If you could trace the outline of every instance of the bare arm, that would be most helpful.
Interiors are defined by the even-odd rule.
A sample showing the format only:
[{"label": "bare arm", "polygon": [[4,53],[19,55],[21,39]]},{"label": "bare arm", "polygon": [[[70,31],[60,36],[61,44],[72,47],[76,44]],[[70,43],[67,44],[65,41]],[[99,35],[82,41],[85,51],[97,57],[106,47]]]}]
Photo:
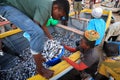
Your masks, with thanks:
[{"label": "bare arm", "polygon": [[76,69],[76,70],[81,71],[87,69],[88,67],[85,63],[81,62],[79,64],[74,62],[68,58],[63,56],[62,59],[64,59],[66,61]]}]

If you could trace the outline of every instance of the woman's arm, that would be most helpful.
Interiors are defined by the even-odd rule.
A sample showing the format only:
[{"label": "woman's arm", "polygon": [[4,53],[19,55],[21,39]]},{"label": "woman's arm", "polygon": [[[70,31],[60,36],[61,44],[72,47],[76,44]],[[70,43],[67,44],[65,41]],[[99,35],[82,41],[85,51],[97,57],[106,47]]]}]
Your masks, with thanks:
[{"label": "woman's arm", "polygon": [[64,48],[69,51],[72,52],[76,52],[78,50],[75,48],[73,48],[69,46],[65,45],[64,44]]},{"label": "woman's arm", "polygon": [[62,57],[62,58],[75,68],[77,70],[81,71],[87,68],[89,67],[85,64],[86,63],[81,62],[78,64],[74,62],[68,58],[66,57]]}]

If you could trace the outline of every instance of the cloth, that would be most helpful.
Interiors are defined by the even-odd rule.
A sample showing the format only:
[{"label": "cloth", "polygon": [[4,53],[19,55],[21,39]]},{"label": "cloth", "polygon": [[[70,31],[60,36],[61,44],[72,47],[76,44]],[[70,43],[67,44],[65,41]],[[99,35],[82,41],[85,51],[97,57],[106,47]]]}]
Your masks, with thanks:
[{"label": "cloth", "polygon": [[88,66],[82,62],[81,61],[79,65],[69,59],[70,58],[65,57],[64,59],[76,69],[80,71],[81,71],[87,68]]},{"label": "cloth", "polygon": [[97,7],[99,8],[95,8],[91,11],[93,12],[91,13],[94,18],[100,18],[101,17],[103,12],[102,8]]},{"label": "cloth", "polygon": [[48,27],[49,26],[56,26],[59,22],[59,21],[52,18],[50,18],[47,22],[46,26]]},{"label": "cloth", "polygon": [[95,45],[99,45],[102,41],[103,37],[104,37],[106,28],[106,24],[104,20],[100,18],[99,19],[97,18],[95,19],[91,19],[89,22],[86,30],[94,30],[99,33],[100,37],[98,40],[97,39]]},{"label": "cloth", "polygon": [[120,41],[120,22],[116,22],[112,24],[111,24],[107,32],[105,37],[105,41],[109,41],[107,40],[112,36],[118,36],[116,40],[116,41]]},{"label": "cloth", "polygon": [[86,51],[87,50],[81,50],[81,51],[83,54],[82,53],[83,57],[81,55],[81,61],[85,63],[86,65],[90,67],[91,66],[96,62],[98,61],[99,57],[99,52],[96,51],[96,48],[93,48]]},{"label": "cloth", "polygon": [[[46,22],[45,21],[49,20],[47,19],[50,18],[51,14],[52,6],[52,0],[34,0],[36,1],[32,0],[6,0],[8,4],[9,4],[15,7],[21,11],[29,17],[34,20],[38,22],[42,25]],[[40,16],[42,17],[39,17]]]},{"label": "cloth", "polygon": [[101,64],[98,70],[99,73],[107,77],[113,76],[112,77],[116,80],[120,80],[120,55],[118,59],[115,59],[115,56],[113,60],[113,57],[109,58],[108,58],[103,62]]},{"label": "cloth", "polygon": [[72,61],[68,58],[65,58],[66,61],[70,64],[76,69],[80,71],[84,70],[88,73],[92,75],[94,75],[94,74],[97,70],[98,63],[100,55],[99,57],[99,53],[100,54],[97,49],[98,48],[94,48],[90,49],[86,51],[82,49],[80,49],[81,53],[81,57],[80,58],[81,62],[78,64]]},{"label": "cloth", "polygon": [[33,51],[37,53],[42,51],[43,50],[44,40],[44,33],[42,29],[40,28],[39,27],[36,23],[35,23],[28,17],[15,8],[10,6],[0,6],[0,15],[1,15],[7,19],[12,23],[17,26],[22,30],[28,33],[29,35],[30,33],[31,38],[30,43],[30,47]]},{"label": "cloth", "polygon": [[72,52],[76,52],[78,50],[75,48],[73,48],[66,45],[64,45],[64,48],[69,51]]},{"label": "cloth", "polygon": [[96,41],[100,36],[99,35],[96,31],[92,30],[86,30],[84,34],[87,39],[91,41]]},{"label": "cloth", "polygon": [[86,51],[83,51],[81,50],[83,54],[83,58],[81,54],[81,62],[85,63],[88,67],[89,68],[85,69],[85,72],[89,74],[93,77],[94,77],[97,70],[100,58],[102,53],[100,52],[102,52],[101,49],[100,50],[98,46],[96,46],[96,47]]},{"label": "cloth", "polygon": [[73,5],[74,11],[81,11],[82,10],[82,6],[81,1],[74,1]]}]

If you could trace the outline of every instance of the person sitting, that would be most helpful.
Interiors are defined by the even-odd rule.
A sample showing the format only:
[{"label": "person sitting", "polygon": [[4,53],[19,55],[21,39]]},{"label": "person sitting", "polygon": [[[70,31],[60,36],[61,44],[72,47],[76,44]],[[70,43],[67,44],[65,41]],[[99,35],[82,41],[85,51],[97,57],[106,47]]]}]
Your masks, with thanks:
[{"label": "person sitting", "polygon": [[92,13],[93,19],[90,20],[86,29],[87,30],[94,30],[99,33],[100,37],[98,40],[97,39],[95,45],[99,45],[102,41],[105,34],[106,29],[106,25],[105,21],[101,18],[103,11],[100,7],[96,8],[93,9],[91,15]]},{"label": "person sitting", "polygon": [[110,77],[114,78],[116,80],[120,80],[120,72],[119,74],[120,70],[120,44],[116,44],[115,42],[110,42],[112,41],[108,42],[105,41],[103,46],[103,50],[105,51],[106,56],[105,60],[101,63],[98,69],[98,72],[95,78],[95,80],[109,80]]},{"label": "person sitting", "polygon": [[71,47],[64,44],[64,48],[72,52],[80,51],[81,53],[80,52],[81,56],[80,59],[81,60],[79,64],[78,64],[74,62],[68,58],[63,56],[62,59],[66,61],[71,65],[77,70],[81,72],[82,71],[84,71],[89,74],[93,77],[94,77],[94,73],[97,71],[97,67],[99,60],[99,50],[98,52],[96,47],[95,49],[95,42],[99,37],[99,35],[96,31],[92,30],[88,30],[86,31],[85,32],[83,37],[79,42],[79,43],[76,48],[71,48]]}]

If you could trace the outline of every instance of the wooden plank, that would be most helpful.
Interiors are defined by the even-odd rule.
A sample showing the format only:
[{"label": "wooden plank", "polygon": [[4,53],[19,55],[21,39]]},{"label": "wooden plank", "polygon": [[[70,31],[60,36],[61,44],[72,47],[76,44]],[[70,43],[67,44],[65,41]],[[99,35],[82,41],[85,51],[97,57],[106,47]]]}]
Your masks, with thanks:
[{"label": "wooden plank", "polygon": [[17,33],[21,32],[23,30],[17,29],[13,30],[11,30],[0,34],[0,39],[3,38],[8,37],[6,36],[10,36]]},{"label": "wooden plank", "polygon": [[62,28],[73,32],[83,36],[84,32],[85,31],[81,31],[77,29],[67,26],[59,24],[58,24],[55,26]]},{"label": "wooden plank", "polygon": [[106,30],[107,30],[111,22],[112,12],[113,11],[108,11],[108,15],[107,13],[108,17],[106,23]]},{"label": "wooden plank", "polygon": [[72,19],[80,20],[88,22],[89,20],[90,19],[83,18],[79,18],[69,17]]}]

